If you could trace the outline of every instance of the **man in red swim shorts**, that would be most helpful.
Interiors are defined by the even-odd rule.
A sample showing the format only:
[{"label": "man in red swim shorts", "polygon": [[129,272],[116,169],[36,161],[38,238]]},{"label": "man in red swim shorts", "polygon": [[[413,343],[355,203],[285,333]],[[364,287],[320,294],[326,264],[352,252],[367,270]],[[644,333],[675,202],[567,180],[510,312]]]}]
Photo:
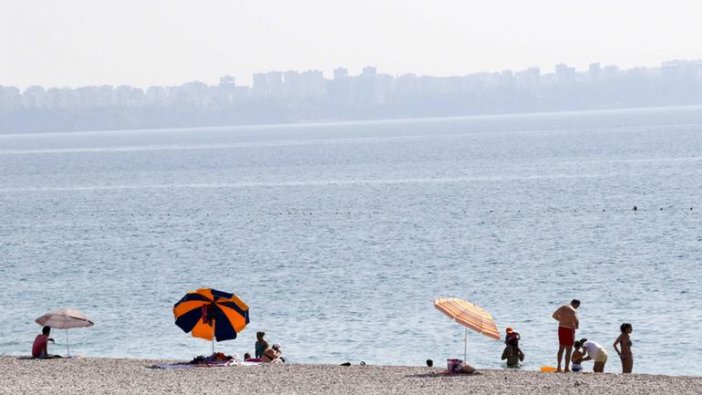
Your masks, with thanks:
[{"label": "man in red swim shorts", "polygon": [[575,332],[579,325],[579,322],[577,316],[577,309],[580,305],[580,301],[574,298],[569,304],[560,306],[553,314],[552,317],[559,322],[558,332],[559,344],[559,348],[557,356],[558,360],[557,369],[560,373],[561,369],[561,361],[563,356],[563,352],[565,349],[565,372],[569,372],[572,351],[575,338]]}]

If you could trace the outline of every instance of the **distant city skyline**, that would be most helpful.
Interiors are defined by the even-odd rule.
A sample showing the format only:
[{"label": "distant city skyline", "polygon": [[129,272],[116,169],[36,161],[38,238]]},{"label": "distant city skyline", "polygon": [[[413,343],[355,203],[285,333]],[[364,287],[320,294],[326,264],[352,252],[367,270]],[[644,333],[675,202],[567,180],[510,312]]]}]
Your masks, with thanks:
[{"label": "distant city skyline", "polygon": [[285,74],[296,73],[302,74],[316,73],[321,79],[332,80],[338,78],[338,72],[342,71],[346,77],[359,77],[367,70],[372,69],[382,74],[396,79],[405,76],[436,78],[469,77],[479,75],[528,72],[538,70],[539,75],[557,74],[559,70],[566,69],[576,73],[585,73],[591,71],[593,66],[604,68],[614,68],[623,72],[634,70],[658,69],[670,64],[702,64],[702,58],[699,59],[665,59],[654,65],[635,65],[631,67],[623,67],[617,64],[608,64],[597,61],[590,62],[580,67],[562,62],[557,63],[544,68],[537,65],[528,66],[522,69],[507,68],[498,70],[482,70],[449,75],[440,75],[422,74],[411,71],[400,74],[393,74],[375,65],[366,65],[355,70],[342,65],[338,65],[330,70],[314,69],[293,69],[289,68],[256,70],[251,75],[241,76],[231,73],[227,73],[206,79],[177,81],[172,84],[161,85],[155,84],[138,85],[134,84],[120,84],[100,83],[74,86],[31,84],[25,86],[0,83],[0,87],[16,87],[22,92],[32,87],[77,89],[81,88],[107,86],[115,87],[124,86],[146,90],[151,87],[175,87],[190,83],[201,83],[212,86],[220,85],[224,79],[239,87],[254,88],[257,75],[265,75],[278,72],[282,78]]},{"label": "distant city skyline", "polygon": [[321,70],[303,70],[271,71],[254,74],[252,86],[238,84],[235,76],[223,75],[217,84],[191,81],[176,85],[143,88],[126,85],[97,85],[72,88],[32,86],[23,90],[16,87],[0,85],[0,133],[84,130],[96,130],[249,124],[448,116],[503,113],[564,111],[702,104],[702,60],[676,60],[664,62],[658,67],[623,69],[615,65],[589,64],[587,70],[578,70],[566,64],[557,64],[550,71],[534,67],[516,71],[484,72],[445,77],[413,74],[391,75],[369,65],[358,74],[351,74],[347,68],[336,68],[329,79]]},{"label": "distant city skyline", "polygon": [[98,85],[167,86],[195,80],[216,83],[218,76],[236,74],[241,84],[250,84],[249,77],[255,72],[269,70],[320,70],[328,75],[338,65],[344,65],[354,74],[367,65],[375,65],[391,75],[400,75],[412,72],[421,75],[448,76],[509,69],[518,70],[533,66],[546,69],[557,63],[564,63],[582,70],[594,61],[629,69],[636,66],[653,67],[668,59],[702,59],[702,47],[697,43],[702,34],[702,2],[690,0],[649,1],[633,0],[576,2],[557,0],[502,0],[495,2],[452,0],[433,2],[422,0],[361,0],[354,2],[319,0],[263,0],[255,2],[235,0],[155,0],[146,2],[138,0],[23,0],[0,0],[0,85],[26,87],[33,85],[71,87]]}]

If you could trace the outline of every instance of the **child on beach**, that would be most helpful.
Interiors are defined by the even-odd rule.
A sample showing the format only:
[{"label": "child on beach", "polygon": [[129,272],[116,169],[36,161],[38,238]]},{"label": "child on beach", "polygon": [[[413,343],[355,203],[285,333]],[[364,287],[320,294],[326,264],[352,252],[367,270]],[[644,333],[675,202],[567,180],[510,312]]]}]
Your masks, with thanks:
[{"label": "child on beach", "polygon": [[[633,369],[633,355],[631,350],[632,342],[630,336],[633,330],[631,323],[623,323],[620,327],[621,333],[612,346],[620,357],[622,365],[622,373],[631,373]],[[617,347],[621,345],[621,349]]]},{"label": "child on beach", "polygon": [[583,354],[579,350],[575,350],[572,355],[571,362],[572,362],[571,367],[571,371],[574,372],[580,372],[582,371],[582,367],[581,363],[583,359]]}]

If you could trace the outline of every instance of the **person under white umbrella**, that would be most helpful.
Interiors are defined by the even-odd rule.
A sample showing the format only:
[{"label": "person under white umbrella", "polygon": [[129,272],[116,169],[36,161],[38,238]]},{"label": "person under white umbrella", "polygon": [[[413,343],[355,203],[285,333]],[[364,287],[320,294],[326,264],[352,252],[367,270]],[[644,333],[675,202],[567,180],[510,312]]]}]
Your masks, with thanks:
[{"label": "person under white umbrella", "polygon": [[88,319],[86,315],[75,309],[63,308],[58,310],[47,313],[36,319],[35,322],[39,325],[57,329],[62,329],[66,330],[66,338],[67,356],[70,356],[70,352],[68,336],[68,329],[77,328],[90,327],[94,325],[92,321]]}]

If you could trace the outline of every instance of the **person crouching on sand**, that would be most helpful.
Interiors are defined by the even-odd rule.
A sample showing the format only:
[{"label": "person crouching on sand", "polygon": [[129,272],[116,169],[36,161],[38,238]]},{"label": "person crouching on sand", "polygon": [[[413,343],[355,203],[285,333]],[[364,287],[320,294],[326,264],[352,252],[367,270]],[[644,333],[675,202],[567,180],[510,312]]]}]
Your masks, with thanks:
[{"label": "person crouching on sand", "polygon": [[622,373],[632,373],[634,360],[633,359],[633,355],[631,350],[632,342],[630,336],[633,330],[631,323],[623,323],[620,327],[621,333],[612,346],[620,357],[622,366]]},{"label": "person crouching on sand", "polygon": [[565,350],[565,372],[570,372],[569,368],[572,350],[575,339],[575,333],[579,326],[579,323],[576,311],[580,305],[580,301],[574,298],[569,304],[560,306],[553,314],[552,317],[559,322],[558,330],[559,348],[557,355],[558,360],[557,367],[557,371],[561,372],[561,362],[564,350]]},{"label": "person crouching on sand", "polygon": [[48,326],[44,326],[42,329],[42,334],[37,335],[34,341],[32,349],[32,358],[51,358],[52,356],[48,354],[48,342],[54,342],[54,340],[49,337],[51,328]]},{"label": "person crouching on sand", "polygon": [[608,358],[608,355],[605,349],[600,344],[589,340],[585,338],[575,342],[574,346],[576,350],[580,351],[581,347],[584,350],[586,357],[582,359],[582,361],[593,360],[594,363],[593,372],[597,372],[600,373],[604,372],[604,368]]}]

